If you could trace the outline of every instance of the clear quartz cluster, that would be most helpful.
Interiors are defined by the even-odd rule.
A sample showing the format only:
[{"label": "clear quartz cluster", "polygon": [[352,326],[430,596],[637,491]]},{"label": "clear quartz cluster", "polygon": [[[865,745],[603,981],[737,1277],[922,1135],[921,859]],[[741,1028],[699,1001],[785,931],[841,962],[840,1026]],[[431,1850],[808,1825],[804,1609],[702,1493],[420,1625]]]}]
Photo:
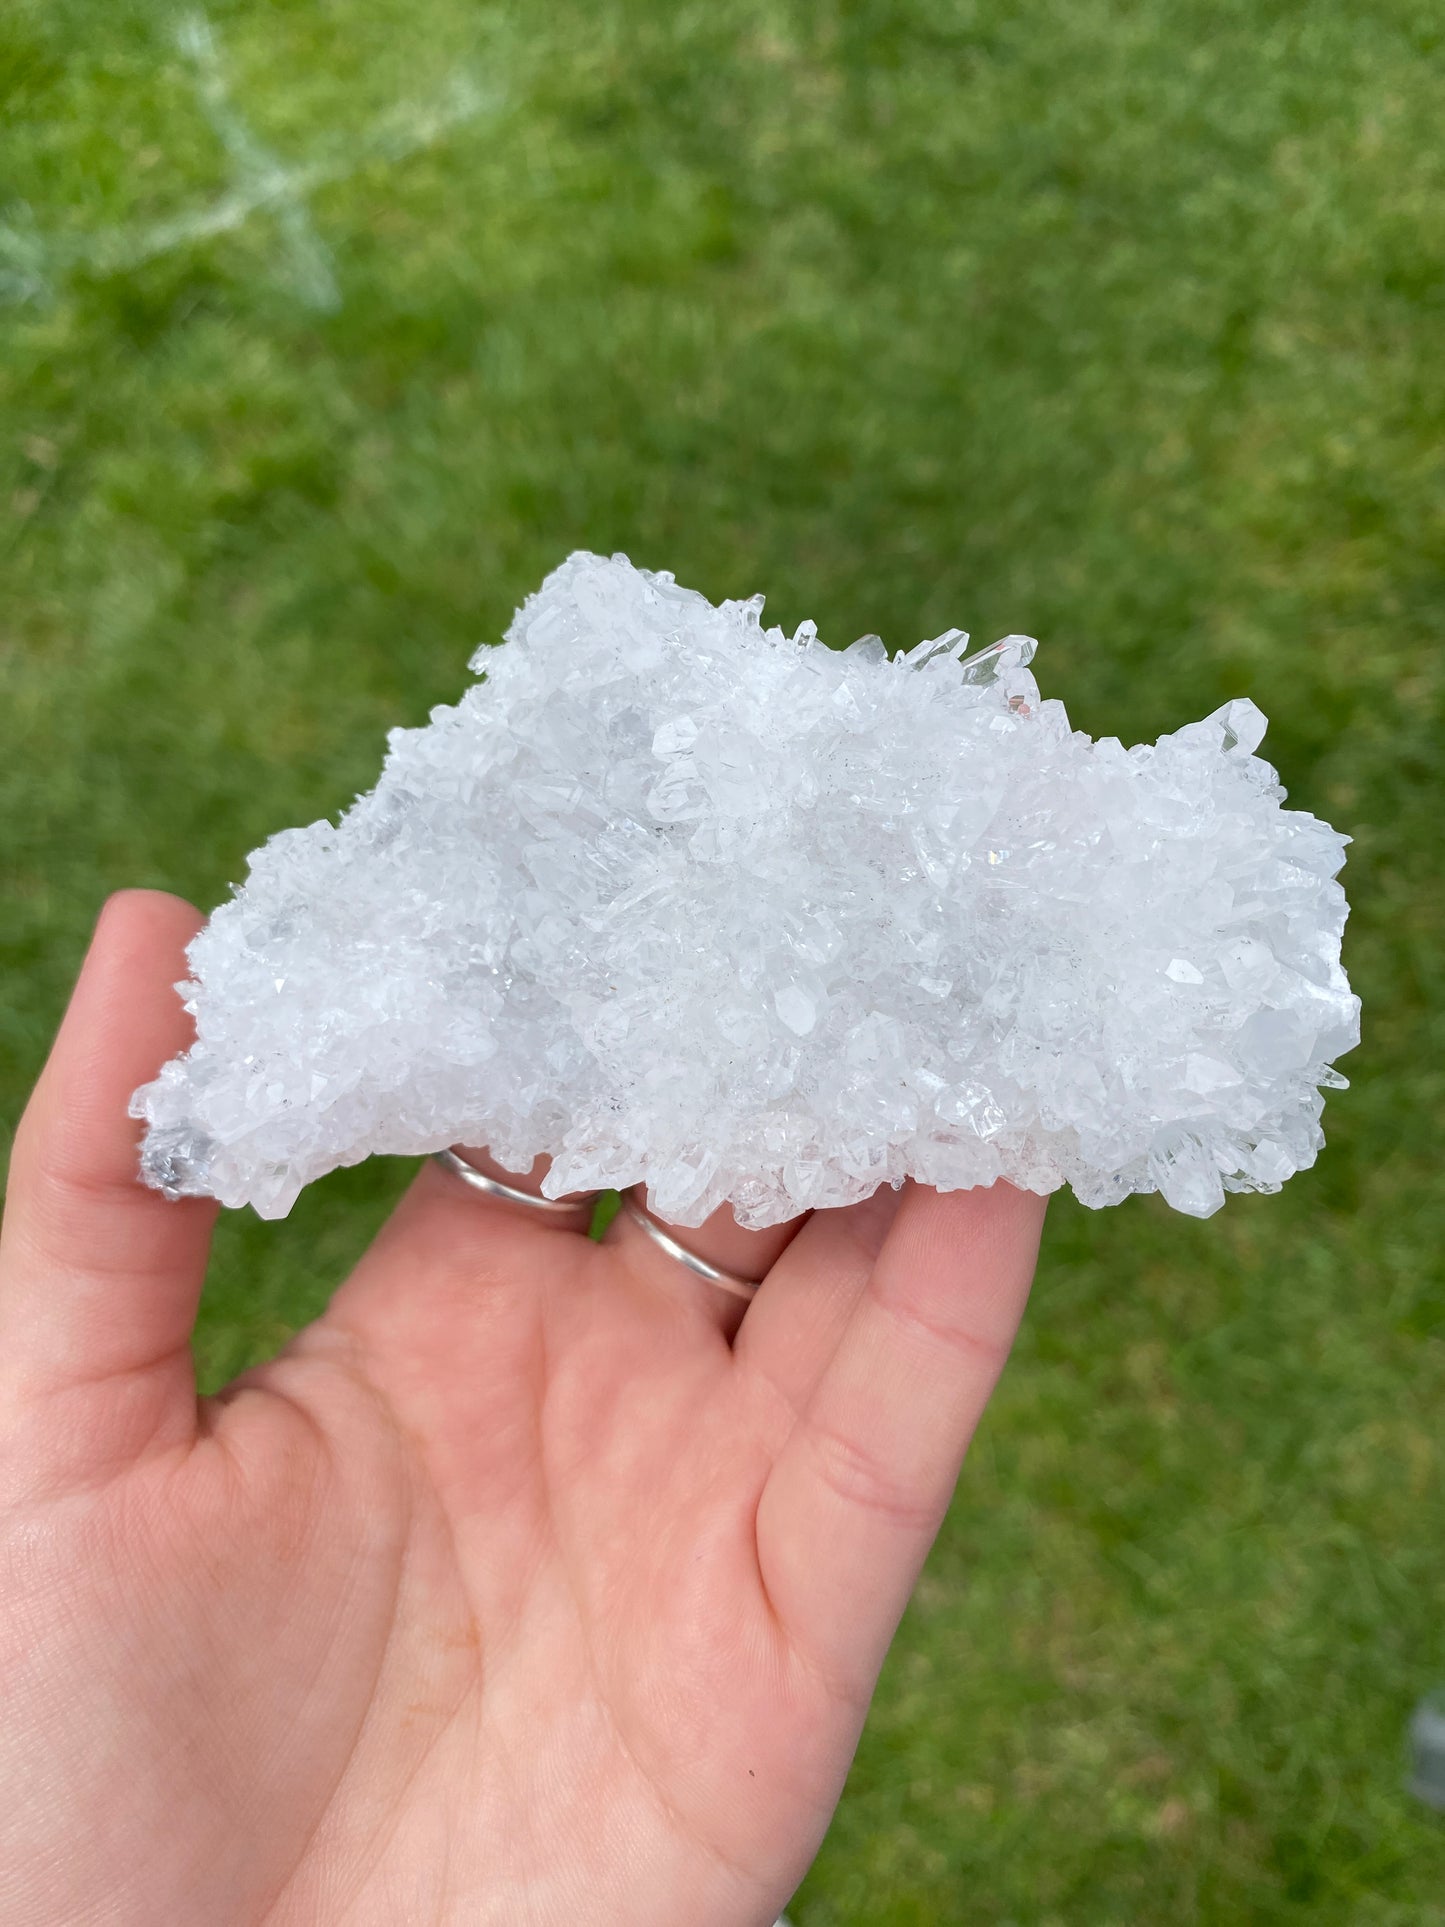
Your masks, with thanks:
[{"label": "clear quartz cluster", "polygon": [[394,730],[379,784],[340,818],[273,835],[189,949],[196,1044],[135,1095],[145,1179],[171,1195],[206,1194],[279,1217],[316,1176],[371,1155],[483,1144],[513,1170],[550,1153],[549,1195],[644,1182],[660,1216],[694,1226],[726,1199],[752,1228],[859,1199],[906,1176],[946,1190],[1007,1180],[1040,1193],[1067,1184],[1090,1207],[1156,1188],[1179,1211],[1208,1216],[1231,1189],[1270,1191],[1315,1159],[1330,1062],[1358,1041],[1358,1006],[1340,966],[1343,837],[1309,814],[1285,810],[1275,772],[1255,755],[1265,718],[1242,699],[1150,746],[1089,739],[1037,691],[1030,638],[1009,637],[970,657],[957,631],[892,658],[872,636],[835,653],[804,623],[793,638],[761,624],[762,597],[720,605],[626,560],[576,553],[521,608],[503,646],[477,652],[477,683],[423,728]]}]

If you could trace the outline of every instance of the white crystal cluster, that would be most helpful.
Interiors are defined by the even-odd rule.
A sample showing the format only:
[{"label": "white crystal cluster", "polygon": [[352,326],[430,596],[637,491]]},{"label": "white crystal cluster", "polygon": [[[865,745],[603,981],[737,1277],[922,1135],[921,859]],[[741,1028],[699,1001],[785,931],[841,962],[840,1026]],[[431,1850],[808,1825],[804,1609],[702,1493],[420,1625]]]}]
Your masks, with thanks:
[{"label": "white crystal cluster", "polygon": [[574,553],[519,611],[504,646],[476,654],[477,683],[423,728],[394,731],[379,784],[341,818],[279,833],[251,857],[249,878],[192,943],[186,997],[198,1041],[134,1097],[148,1182],[281,1216],[311,1179],[371,1155],[483,1144],[513,1170],[550,1153],[549,1194],[643,1182],[662,1217],[692,1226],[727,1199],[748,1227],[858,1200],[905,1175],[947,1190],[1007,1180],[1040,1193],[1068,1184],[1091,1207],[1157,1188],[1180,1211],[1207,1216],[1231,1189],[1271,1191],[1314,1159],[1330,1062],[1358,1041],[1358,1007],[1340,967],[1343,837],[1309,814],[1285,810],[1275,772],[1255,755],[1265,718],[1243,700],[1148,747],[1087,738],[1037,692],[1030,639],[1012,636],[969,658],[957,631],[891,659],[875,637],[834,653],[804,624],[792,638],[761,623],[762,597],[720,606],[626,560]]}]

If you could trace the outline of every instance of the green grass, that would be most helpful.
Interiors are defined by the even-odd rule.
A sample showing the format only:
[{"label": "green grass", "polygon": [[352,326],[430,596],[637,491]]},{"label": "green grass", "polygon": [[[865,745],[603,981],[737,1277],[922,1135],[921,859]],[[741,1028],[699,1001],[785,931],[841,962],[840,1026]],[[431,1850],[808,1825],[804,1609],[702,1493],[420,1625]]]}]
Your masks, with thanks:
[{"label": "green grass", "polygon": [[[1445,1290],[1436,1124],[1442,1107],[1441,646],[1445,622],[1445,162],[1439,136],[1445,21],[1427,0],[592,0],[485,9],[460,0],[235,0],[210,15],[240,113],[278,154],[344,164],[376,117],[472,75],[481,107],[428,150],[339,170],[309,201],[339,298],[324,306],[304,248],[264,209],[226,233],[117,267],[117,241],[223,195],[231,167],[162,10],[132,0],[10,0],[0,54],[0,580],[3,584],[4,1112],[18,1114],[103,894],[140,881],[214,903],[267,832],[341,808],[378,770],[384,732],[458,693],[467,654],[570,547],[619,548],[716,596],[768,588],[774,618],[906,644],[950,624],[1039,635],[1041,680],[1088,730],[1145,738],[1247,693],[1273,718],[1268,747],[1295,799],[1352,832],[1348,962],[1365,1004],[1365,1041],[1327,1115],[1329,1150],[1278,1198],[1236,1200],[1204,1226],[1141,1199],[1099,1216],[1056,1201],[1034,1309],[894,1653],[837,1822],[793,1910],[799,1927],[1279,1922],[1389,1927],[1445,1922],[1445,1829],[1401,1792],[1403,1729],[1417,1695],[1445,1676]],[[281,1226],[227,1217],[197,1341],[212,1385],[309,1318],[406,1176],[375,1165],[319,1184]]]}]

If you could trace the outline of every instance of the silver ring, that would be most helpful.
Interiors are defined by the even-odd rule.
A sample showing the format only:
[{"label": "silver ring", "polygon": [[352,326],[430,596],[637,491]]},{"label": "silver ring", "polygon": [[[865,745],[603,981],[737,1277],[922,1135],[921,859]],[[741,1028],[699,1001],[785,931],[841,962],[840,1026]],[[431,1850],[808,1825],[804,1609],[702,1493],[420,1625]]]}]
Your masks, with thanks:
[{"label": "silver ring", "polygon": [[507,1203],[514,1204],[551,1219],[575,1215],[584,1210],[590,1213],[600,1192],[583,1193],[572,1197],[553,1200],[520,1190],[488,1175],[459,1156],[453,1149],[442,1149],[431,1154],[436,1162],[474,1188]]},{"label": "silver ring", "polygon": [[751,1300],[762,1281],[745,1279],[711,1264],[682,1245],[629,1194],[623,1194],[623,1206],[629,1215],[652,1239],[662,1250],[708,1282],[744,1300]]}]

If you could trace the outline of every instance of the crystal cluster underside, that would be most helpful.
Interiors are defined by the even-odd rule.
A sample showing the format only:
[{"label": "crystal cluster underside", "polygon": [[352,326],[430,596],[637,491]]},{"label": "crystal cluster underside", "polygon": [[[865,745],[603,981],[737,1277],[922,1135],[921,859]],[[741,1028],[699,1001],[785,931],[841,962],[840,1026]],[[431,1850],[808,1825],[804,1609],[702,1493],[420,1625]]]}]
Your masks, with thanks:
[{"label": "crystal cluster underside", "polygon": [[1091,1207],[1157,1188],[1179,1211],[1208,1216],[1230,1189],[1271,1191],[1314,1159],[1330,1062],[1358,1041],[1358,1006],[1339,963],[1344,838],[1310,815],[1287,810],[1274,771],[1255,756],[1265,719],[1242,700],[1149,746],[1088,739],[1034,683],[1031,640],[1013,636],[969,658],[957,631],[891,659],[875,637],[835,653],[805,623],[793,637],[761,625],[762,598],[718,606],[625,558],[573,554],[520,610],[505,642],[474,657],[478,681],[422,728],[394,731],[379,784],[340,818],[274,835],[189,949],[196,1044],[135,1095],[148,1183],[282,1216],[308,1181],[376,1153],[414,1154],[456,1143],[484,1146],[513,1170],[550,1153],[549,1194],[644,1182],[659,1215],[692,1226],[726,1200],[749,1227],[855,1201],[906,1176],[947,1190],[1007,1180],[1040,1193],[1068,1184]]}]

